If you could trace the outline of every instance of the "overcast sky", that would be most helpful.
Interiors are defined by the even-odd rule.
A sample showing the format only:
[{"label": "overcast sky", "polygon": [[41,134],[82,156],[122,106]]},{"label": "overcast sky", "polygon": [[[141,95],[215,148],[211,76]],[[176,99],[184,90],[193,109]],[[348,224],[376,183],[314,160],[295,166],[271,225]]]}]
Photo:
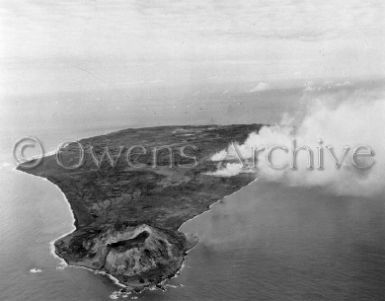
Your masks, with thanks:
[{"label": "overcast sky", "polygon": [[2,94],[41,92],[58,90],[138,87],[148,85],[232,82],[270,82],[285,80],[344,77],[353,78],[369,78],[383,76],[385,68],[385,10],[383,1],[344,0],[294,1],[279,0],[253,1],[211,1],[205,0],[175,1],[167,0],[157,1],[39,0],[32,1],[0,0],[0,60],[1,64],[0,81]]}]

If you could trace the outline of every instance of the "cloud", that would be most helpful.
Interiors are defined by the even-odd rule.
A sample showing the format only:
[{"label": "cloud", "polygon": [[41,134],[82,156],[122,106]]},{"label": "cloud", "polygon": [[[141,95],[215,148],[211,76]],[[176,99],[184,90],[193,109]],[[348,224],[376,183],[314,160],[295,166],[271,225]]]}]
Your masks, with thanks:
[{"label": "cloud", "polygon": [[[315,78],[339,78],[344,77],[361,78],[383,75],[385,58],[384,45],[384,28],[380,13],[384,6],[377,1],[363,5],[360,0],[344,1],[301,2],[295,3],[289,0],[267,1],[237,1],[225,0],[221,1],[185,0],[145,1],[71,1],[27,0],[23,1],[5,0],[0,3],[0,86],[7,94],[22,91],[29,94],[44,86],[51,90],[66,87],[75,90],[103,89],[116,79],[112,78],[105,83],[95,78],[118,77],[131,82],[146,80],[151,75],[168,83],[184,84],[205,79],[210,74],[220,74],[219,78],[212,78],[217,82],[250,82],[251,78],[264,80],[271,83],[283,80],[291,80],[294,73],[301,74],[294,79]],[[45,68],[48,61],[53,62],[53,68]],[[134,67],[125,65],[132,62],[142,65]],[[257,92],[264,89],[263,85],[251,90]],[[92,64],[92,74],[85,72]],[[19,80],[21,76],[27,80]]]},{"label": "cloud", "polygon": [[330,90],[334,89],[352,87],[353,83],[348,80],[344,80],[346,81],[336,81],[338,82],[327,81],[321,84],[316,84],[312,81],[307,81],[305,84],[304,91],[307,92],[317,92]]},{"label": "cloud", "polygon": [[214,172],[209,172],[205,174],[215,176],[222,177],[231,177],[240,174],[242,171],[242,167],[240,164],[236,163],[227,163],[226,166],[226,168],[220,169]]},{"label": "cloud", "polygon": [[[380,90],[375,92],[361,91],[343,95],[343,99],[341,102],[341,93],[336,92],[330,93],[323,97],[319,96],[307,110],[305,115],[294,119],[290,123],[282,122],[277,125],[264,127],[257,133],[251,133],[245,143],[238,146],[238,151],[243,159],[253,159],[255,149],[267,148],[278,145],[293,150],[292,143],[296,139],[298,147],[307,146],[314,151],[315,170],[308,170],[308,154],[304,151],[298,158],[298,169],[294,170],[289,166],[283,169],[273,169],[268,163],[265,153],[258,153],[257,165],[255,170],[260,178],[270,181],[283,183],[289,186],[312,187],[321,187],[330,192],[339,195],[375,197],[384,195],[385,189],[383,182],[385,175],[385,140],[383,134],[383,128],[385,128],[385,92]],[[369,169],[357,169],[352,163],[354,150],[361,146],[370,147],[374,152],[374,157],[364,158],[364,166],[370,166],[374,159],[375,164]],[[212,175],[229,177],[239,173],[244,172],[239,162],[229,164]],[[281,151],[274,152],[274,164],[279,167],[284,163],[289,163],[292,157],[291,152]],[[324,156],[324,170],[318,169],[319,159],[317,152],[320,146],[319,140],[323,140]],[[226,157],[223,150],[211,158],[217,160],[234,156],[230,147],[225,150],[228,157]],[[350,147],[350,152],[344,161],[341,168],[336,168],[336,159],[341,163],[346,147]],[[328,151],[328,147],[333,147],[334,156]]]},{"label": "cloud", "polygon": [[38,273],[42,273],[42,269],[36,268],[32,268],[31,270],[30,268],[30,273],[34,274]]},{"label": "cloud", "polygon": [[249,90],[249,93],[253,93],[265,91],[270,89],[270,85],[267,83],[263,82],[259,82],[258,84]]},{"label": "cloud", "polygon": [[1,163],[0,164],[0,169],[6,169],[12,167],[12,164],[8,162],[3,162]]}]

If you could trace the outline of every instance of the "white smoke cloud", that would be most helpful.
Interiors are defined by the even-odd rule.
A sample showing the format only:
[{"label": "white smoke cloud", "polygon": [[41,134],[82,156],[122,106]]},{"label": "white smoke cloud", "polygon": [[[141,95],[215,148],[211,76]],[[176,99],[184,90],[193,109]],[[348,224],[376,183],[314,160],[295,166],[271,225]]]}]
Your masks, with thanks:
[{"label": "white smoke cloud", "polygon": [[[258,133],[251,133],[243,145],[236,145],[237,151],[231,144],[227,149],[215,154],[211,159],[218,161],[232,157],[233,159],[239,157],[252,161],[255,149],[268,148],[276,145],[285,146],[291,151],[294,138],[296,140],[298,147],[306,145],[315,152],[315,166],[318,167],[318,148],[324,148],[324,170],[307,170],[308,156],[304,150],[298,153],[298,170],[287,168],[280,170],[273,169],[268,163],[266,156],[266,151],[257,154],[255,170],[260,178],[270,181],[276,181],[292,186],[319,186],[339,195],[370,196],[376,196],[385,192],[385,101],[383,90],[375,93],[357,92],[346,94],[328,94],[306,101],[311,103],[304,112],[303,116],[299,115],[291,118],[285,115],[280,124],[276,125],[263,127]],[[375,162],[374,166],[369,169],[358,169],[352,163],[354,149],[361,145],[369,146],[374,152],[374,157],[363,159],[359,162],[367,164]],[[233,161],[220,168],[212,175],[221,176],[232,176],[245,171],[243,164]],[[277,149],[272,157],[275,165],[280,167],[284,162],[289,163],[291,154]],[[327,151],[326,146],[333,146],[336,159],[341,160],[344,154],[344,147],[348,146],[352,149],[348,153],[340,169],[336,168],[335,158]],[[320,138],[323,143],[319,144]]]},{"label": "white smoke cloud", "polygon": [[267,83],[263,82],[259,82],[258,84],[249,90],[249,93],[253,93],[265,91],[270,89],[270,85]]}]

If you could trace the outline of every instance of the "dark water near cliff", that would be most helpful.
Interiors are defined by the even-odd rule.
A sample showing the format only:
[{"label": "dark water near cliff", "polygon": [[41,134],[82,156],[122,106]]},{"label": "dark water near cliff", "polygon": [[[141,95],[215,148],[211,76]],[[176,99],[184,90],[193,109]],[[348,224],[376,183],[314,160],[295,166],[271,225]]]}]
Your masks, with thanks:
[{"label": "dark water near cliff", "polygon": [[[160,300],[178,301],[195,300],[385,300],[385,199],[366,199],[332,196],[316,189],[290,188],[268,183],[256,182],[220,202],[209,211],[188,222],[182,227],[182,231],[199,234],[200,242],[189,254],[181,274],[170,282],[165,292],[158,290],[147,291],[139,295],[117,295],[118,288],[107,278],[82,269],[68,268],[62,269],[59,260],[50,254],[50,242],[72,229],[72,216],[62,194],[56,187],[44,180],[14,171],[10,157],[12,142],[25,135],[34,135],[42,138],[49,149],[61,141],[103,133],[112,130],[101,125],[114,123],[111,119],[88,131],[77,129],[84,127],[73,122],[78,116],[61,120],[63,125],[72,120],[73,125],[62,131],[53,128],[61,114],[51,115],[40,128],[34,114],[19,114],[20,105],[12,105],[6,110],[10,120],[3,120],[1,129],[0,208],[0,301],[51,300],[77,301],[121,299]],[[292,95],[277,103],[276,111],[265,103],[225,106],[221,109],[223,120],[199,120],[199,123],[222,122],[227,115],[226,123],[258,121],[264,118],[274,120],[283,111],[294,105],[289,102],[296,97]],[[158,119],[154,122],[180,124],[195,119],[195,113],[186,120],[178,112],[179,120]],[[146,125],[137,120],[137,124],[123,125],[123,115],[116,127],[123,127]],[[207,115],[216,116],[216,104]],[[68,100],[69,104],[75,106],[75,102]],[[267,118],[267,113],[275,115]],[[101,122],[94,120],[96,125]]]}]

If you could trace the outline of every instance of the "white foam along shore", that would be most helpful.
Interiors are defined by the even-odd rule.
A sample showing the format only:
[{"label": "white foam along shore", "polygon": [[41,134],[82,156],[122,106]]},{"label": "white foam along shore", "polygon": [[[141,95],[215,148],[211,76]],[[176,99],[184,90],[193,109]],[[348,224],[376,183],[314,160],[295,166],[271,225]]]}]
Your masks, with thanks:
[{"label": "white foam along shore", "polygon": [[[69,231],[54,239],[49,242],[49,246],[50,254],[60,262],[58,268],[61,269],[68,267],[86,270],[91,272],[97,275],[102,275],[107,277],[116,285],[123,288],[127,288],[128,286],[123,284],[115,277],[107,272],[93,269],[78,265],[71,265],[67,263],[64,259],[56,254],[55,249],[55,242],[60,239],[72,233],[76,230],[74,214],[71,207],[69,202],[64,193],[59,186],[45,178],[28,174],[29,176],[33,176],[48,182],[53,185],[58,189],[62,196],[65,202],[72,217],[72,224],[71,222],[72,227]],[[182,263],[181,267],[175,274],[172,278],[177,276],[184,265],[184,263]],[[16,169],[16,166],[13,170],[17,172],[21,172]]]},{"label": "white foam along shore", "polygon": [[121,287],[126,287],[126,286],[119,282],[119,280],[106,272],[92,269],[78,265],[71,265],[67,263],[64,259],[57,255],[55,251],[55,247],[54,243],[58,240],[72,233],[76,230],[75,224],[75,220],[73,212],[69,202],[59,186],[51,182],[45,178],[41,178],[46,181],[47,181],[55,186],[59,190],[62,195],[64,200],[67,205],[72,217],[72,228],[71,230],[56,238],[51,241],[50,242],[50,253],[56,258],[60,261],[59,268],[71,267],[74,268],[83,269],[94,273],[95,274],[106,276],[115,284]]},{"label": "white foam along shore", "polygon": [[[72,229],[58,237],[49,242],[49,246],[50,252],[54,258],[59,259],[59,268],[62,269],[69,267],[86,270],[92,272],[97,275],[102,275],[107,277],[116,285],[123,288],[127,288],[127,285],[122,284],[117,278],[110,274],[104,271],[96,270],[81,266],[77,265],[71,265],[67,263],[64,259],[57,255],[55,251],[55,247],[54,243],[58,240],[70,234],[76,230],[75,224],[75,220],[73,212],[69,202],[60,187],[43,177],[38,177],[41,179],[48,182],[56,187],[60,192],[63,198],[67,205],[72,217]],[[207,210],[203,212],[184,222],[177,230],[180,231],[187,237],[192,234],[181,231],[181,228],[187,223],[191,221],[205,213],[209,211],[220,202],[225,199],[235,194],[245,187],[246,187],[257,181],[257,178],[245,186],[221,199],[218,200],[210,205]],[[170,278],[176,278],[181,272],[185,266],[184,259],[181,266],[177,272]],[[199,242],[199,237],[195,235],[194,234],[194,238],[198,237],[198,239],[186,252],[187,255]]]},{"label": "white foam along shore", "polygon": [[[63,269],[67,267],[81,269],[89,271],[97,275],[102,275],[107,277],[116,285],[122,288],[127,288],[128,286],[123,284],[115,277],[107,272],[93,269],[78,265],[71,265],[67,263],[64,259],[57,255],[55,251],[55,247],[54,243],[58,240],[70,234],[76,230],[75,224],[75,220],[73,212],[69,202],[59,186],[44,178],[38,177],[50,183],[56,187],[60,192],[62,196],[67,205],[72,217],[72,229],[58,237],[50,241],[50,252],[52,256],[56,258],[60,261],[59,268]],[[184,266],[184,261],[179,269],[172,278],[177,277],[180,273]]]},{"label": "white foam along shore", "polygon": [[[64,259],[57,255],[55,251],[55,247],[54,243],[58,240],[70,234],[76,230],[75,223],[75,218],[70,203],[64,193],[59,186],[54,183],[43,177],[38,177],[44,180],[55,186],[60,192],[63,198],[67,205],[72,217],[72,229],[58,237],[49,242],[49,246],[50,252],[53,257],[59,260],[59,269],[63,269],[67,267],[71,267],[86,270],[94,273],[94,274],[106,276],[116,285],[123,288],[127,288],[128,286],[121,283],[117,278],[110,274],[104,271],[96,270],[89,268],[77,265],[71,265],[67,263]],[[186,252],[187,255],[199,242],[199,237],[192,233],[184,233],[181,229],[185,224],[191,221],[205,213],[211,210],[213,206],[215,206],[222,201],[227,198],[235,194],[245,187],[249,186],[258,180],[258,177],[245,186],[242,187],[238,190],[224,197],[209,205],[207,210],[195,216],[190,219],[185,221],[177,230],[185,234],[186,238],[193,236],[195,238],[197,238],[196,241],[192,242],[191,246]],[[185,266],[184,259],[180,268],[176,272],[172,278],[176,278],[181,272]],[[45,154],[45,156],[50,155],[56,154],[56,149]],[[15,166],[14,170],[18,171]],[[28,174],[32,176],[34,175]]]}]

